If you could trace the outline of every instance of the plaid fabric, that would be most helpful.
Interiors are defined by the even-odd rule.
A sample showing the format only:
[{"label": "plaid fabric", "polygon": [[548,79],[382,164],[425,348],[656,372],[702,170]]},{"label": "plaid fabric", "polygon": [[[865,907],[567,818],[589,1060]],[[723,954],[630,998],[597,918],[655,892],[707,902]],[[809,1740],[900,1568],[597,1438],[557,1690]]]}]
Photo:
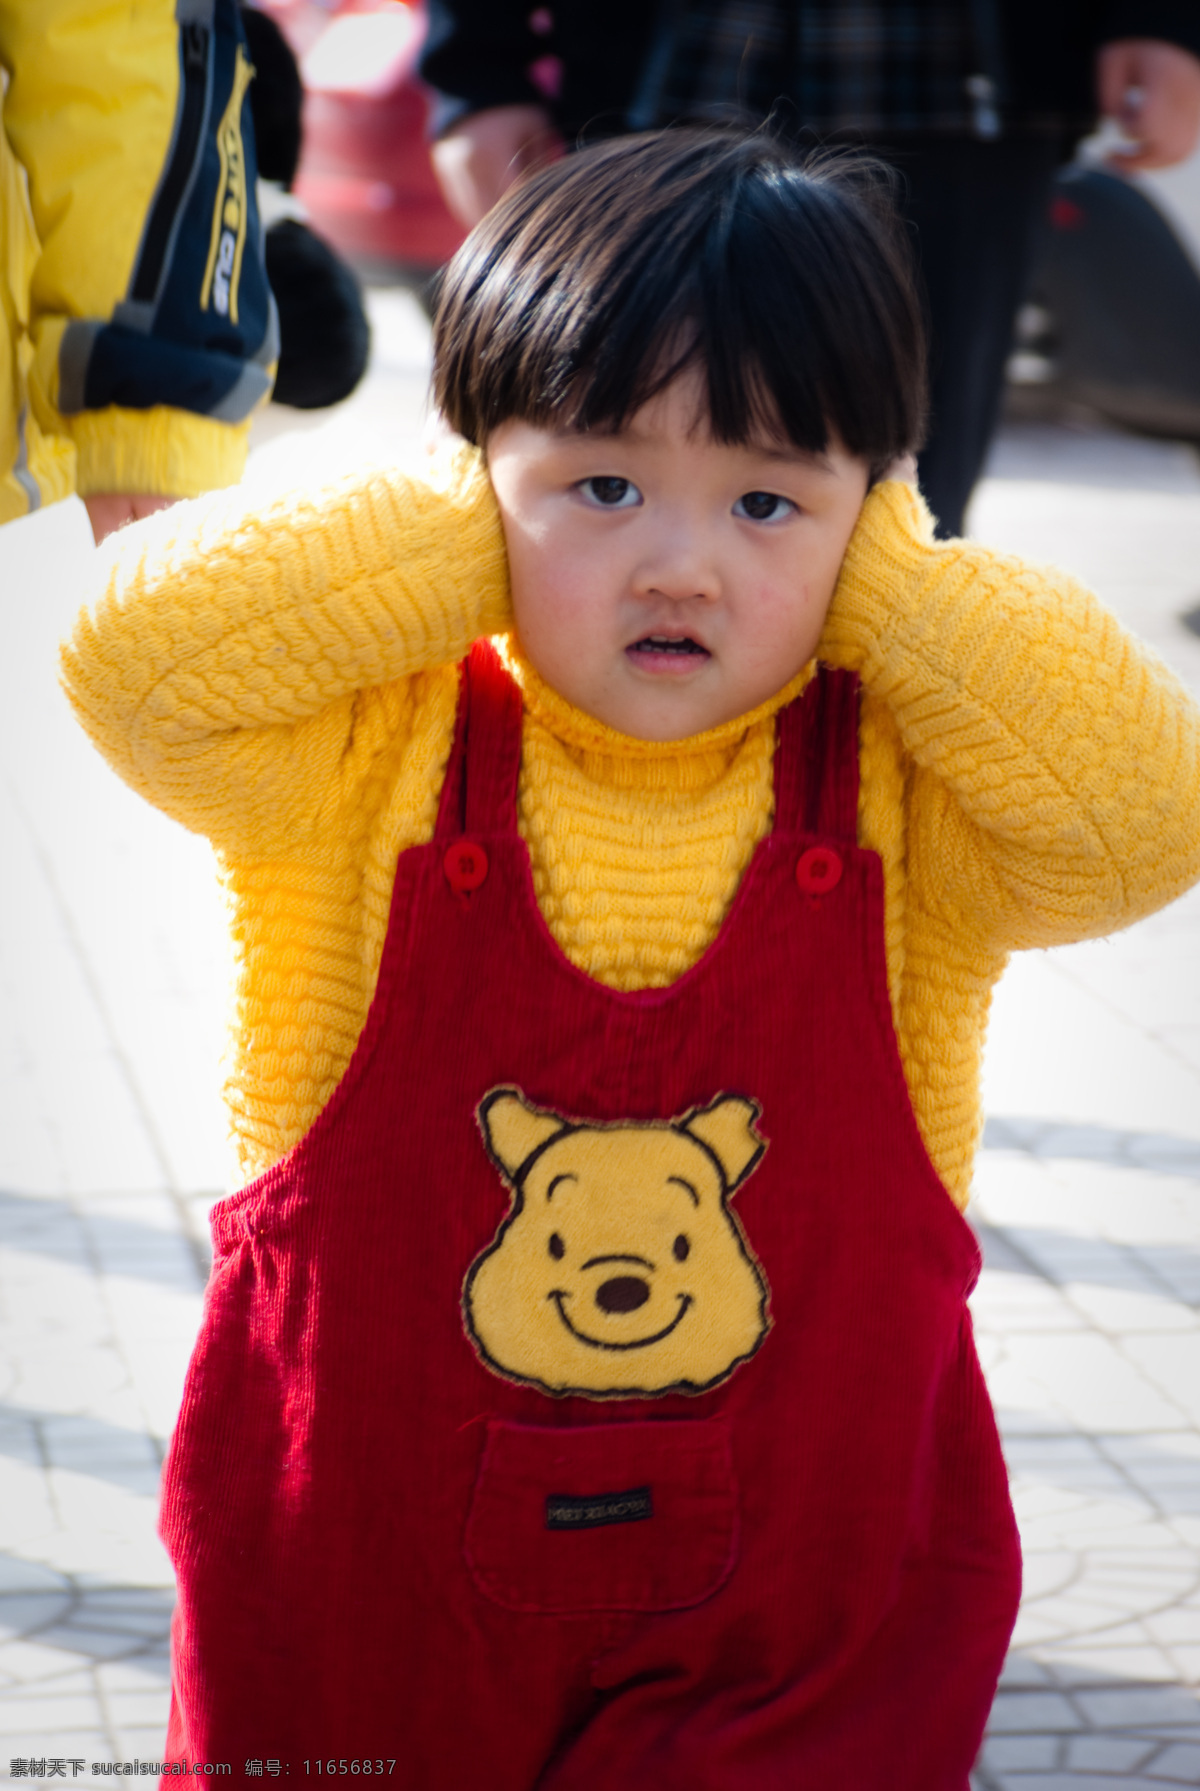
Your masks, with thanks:
[{"label": "plaid fabric", "polygon": [[966,84],[980,70],[971,0],[883,0],[873,5],[860,0],[664,0],[629,120],[640,129],[685,117],[710,116],[735,108],[763,114],[781,97],[795,105],[799,123],[822,134],[849,133],[875,138],[910,131],[970,132],[979,130],[979,118]]}]

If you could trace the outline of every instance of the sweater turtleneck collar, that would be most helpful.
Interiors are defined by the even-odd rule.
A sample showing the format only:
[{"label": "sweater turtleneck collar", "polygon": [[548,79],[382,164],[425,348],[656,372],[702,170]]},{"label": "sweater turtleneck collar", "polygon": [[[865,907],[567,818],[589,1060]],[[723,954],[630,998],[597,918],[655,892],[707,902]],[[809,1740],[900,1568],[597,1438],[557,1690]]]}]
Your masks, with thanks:
[{"label": "sweater turtleneck collar", "polygon": [[621,733],[580,710],[547,684],[525,657],[511,635],[499,644],[506,664],[521,689],[528,716],[559,742],[587,776],[604,783],[678,790],[700,790],[723,775],[750,734],[765,724],[804,689],[814,673],[815,661],[808,664],[778,692],[751,711],[694,736],[664,742],[644,740]]}]

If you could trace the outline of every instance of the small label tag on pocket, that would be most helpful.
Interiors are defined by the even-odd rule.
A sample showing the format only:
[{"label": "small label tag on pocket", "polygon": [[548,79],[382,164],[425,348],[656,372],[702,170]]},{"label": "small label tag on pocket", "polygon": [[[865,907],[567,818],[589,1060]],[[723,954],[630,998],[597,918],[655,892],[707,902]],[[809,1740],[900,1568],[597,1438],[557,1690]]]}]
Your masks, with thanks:
[{"label": "small label tag on pocket", "polygon": [[555,1530],[574,1530],[640,1521],[654,1516],[651,1489],[649,1485],[622,1491],[600,1493],[588,1496],[557,1494],[548,1495],[545,1502],[545,1528]]}]

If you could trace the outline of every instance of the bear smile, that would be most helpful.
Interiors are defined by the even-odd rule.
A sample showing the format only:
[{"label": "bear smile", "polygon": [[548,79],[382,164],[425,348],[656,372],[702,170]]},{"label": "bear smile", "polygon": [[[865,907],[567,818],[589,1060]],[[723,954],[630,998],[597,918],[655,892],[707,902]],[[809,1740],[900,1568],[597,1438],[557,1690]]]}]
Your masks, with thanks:
[{"label": "bear smile", "polygon": [[648,1347],[661,1341],[670,1335],[679,1325],[693,1301],[693,1297],[688,1294],[677,1295],[679,1310],[673,1319],[665,1328],[650,1336],[629,1341],[602,1340],[587,1335],[574,1326],[563,1304],[570,1296],[563,1290],[553,1290],[547,1297],[554,1302],[564,1327],[578,1340],[593,1348],[611,1351],[627,1351]]}]

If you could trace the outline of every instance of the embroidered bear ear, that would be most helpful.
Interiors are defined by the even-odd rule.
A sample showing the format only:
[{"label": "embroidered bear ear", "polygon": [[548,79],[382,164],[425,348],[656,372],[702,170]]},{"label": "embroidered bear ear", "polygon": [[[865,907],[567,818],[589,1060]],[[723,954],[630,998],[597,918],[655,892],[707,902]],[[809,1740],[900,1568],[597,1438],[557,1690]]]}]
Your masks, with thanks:
[{"label": "embroidered bear ear", "polygon": [[514,1185],[519,1181],[532,1156],[552,1138],[572,1128],[558,1115],[532,1106],[517,1087],[500,1087],[490,1091],[479,1104],[476,1115],[490,1156],[507,1179]]},{"label": "embroidered bear ear", "polygon": [[766,1149],[766,1142],[756,1130],[755,1123],[762,1110],[757,1103],[744,1097],[733,1095],[720,1095],[705,1108],[695,1110],[677,1123],[680,1130],[692,1136],[705,1147],[716,1160],[724,1179],[727,1193],[732,1194],[751,1172]]}]

